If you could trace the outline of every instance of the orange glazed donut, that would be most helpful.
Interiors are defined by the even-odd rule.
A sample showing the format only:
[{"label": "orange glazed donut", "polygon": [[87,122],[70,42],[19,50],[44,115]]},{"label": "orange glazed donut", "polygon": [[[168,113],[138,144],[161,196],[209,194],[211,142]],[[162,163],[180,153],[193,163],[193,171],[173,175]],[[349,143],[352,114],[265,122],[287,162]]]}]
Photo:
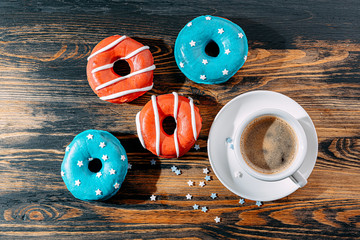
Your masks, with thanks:
[{"label": "orange glazed donut", "polygon": [[[131,101],[142,95],[147,91],[151,90],[153,86],[153,71],[155,67],[152,55],[148,47],[126,36],[114,35],[103,40],[97,44],[88,58],[87,71],[87,77],[90,85],[94,92],[103,100],[114,103],[122,103]],[[114,65],[117,60],[126,60],[130,67],[131,72],[125,76],[121,76],[116,73],[113,68]]]},{"label": "orange glazed donut", "polygon": [[[199,135],[202,125],[202,120],[198,108],[193,103],[193,99],[178,95],[178,94],[174,92],[170,94],[161,95],[157,97],[153,95],[151,99],[136,116],[136,123],[138,136],[142,146],[158,156],[166,158],[180,157],[190,150]],[[176,123],[176,127],[172,135],[168,135],[164,130],[162,126],[163,120],[169,116],[174,118]]]}]

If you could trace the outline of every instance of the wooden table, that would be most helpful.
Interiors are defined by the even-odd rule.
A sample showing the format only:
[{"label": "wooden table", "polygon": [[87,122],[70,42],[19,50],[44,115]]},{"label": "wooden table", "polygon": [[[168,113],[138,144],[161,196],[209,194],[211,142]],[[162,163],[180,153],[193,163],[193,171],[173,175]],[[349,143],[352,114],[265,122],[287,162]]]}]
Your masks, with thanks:
[{"label": "wooden table", "polygon": [[[0,177],[0,239],[22,239],[26,237],[49,239],[108,239],[155,238],[248,239],[252,238],[269,239],[360,239],[360,145],[359,2],[352,0],[344,2],[332,1],[284,1],[280,2],[256,1],[192,1],[188,2],[134,1],[98,1],[0,1]],[[319,143],[319,152],[315,168],[308,180],[308,185],[285,198],[258,206],[252,201],[246,199],[243,205],[239,204],[240,197],[233,194],[220,183],[210,166],[207,153],[207,139],[212,122],[218,111],[236,95],[258,89],[283,93],[301,104],[310,115],[316,127]],[[226,83],[218,85],[199,85],[185,78],[176,65],[172,50],[178,33],[190,19],[205,14],[225,17],[241,26],[249,39],[249,55],[245,65]],[[65,148],[76,134],[87,129],[101,129],[113,133],[126,148],[131,167],[119,194],[105,202],[85,202],[75,199],[66,188],[60,176],[60,168]],[[151,47],[157,68],[154,74],[154,89],[129,104],[112,104],[99,100],[88,85],[85,69],[90,51],[102,39],[113,34],[123,34],[133,37]],[[178,159],[159,159],[142,148],[136,134],[135,115],[153,95],[165,94],[174,91],[191,96],[200,110],[204,122],[199,139],[200,150],[191,149],[186,155]],[[202,189],[197,184],[204,179],[203,168],[209,168],[211,179]],[[209,208],[206,213],[191,208],[195,203]],[[169,169],[174,165],[183,171],[178,177]],[[197,186],[189,187],[187,183],[191,178]],[[149,201],[152,194],[157,195],[157,201]],[[194,196],[192,200],[185,199],[188,192]],[[218,197],[212,201],[210,193],[217,193]],[[215,216],[221,217],[221,222],[215,223]],[[149,164],[152,159],[156,159],[156,165]]]}]

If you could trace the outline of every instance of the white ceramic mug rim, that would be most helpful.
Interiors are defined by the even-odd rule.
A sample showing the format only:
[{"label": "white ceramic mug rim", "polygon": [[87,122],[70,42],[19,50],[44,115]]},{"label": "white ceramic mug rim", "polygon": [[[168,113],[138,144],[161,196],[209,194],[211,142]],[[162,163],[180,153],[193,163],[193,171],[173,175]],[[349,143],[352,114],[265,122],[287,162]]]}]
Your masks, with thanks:
[{"label": "white ceramic mug rim", "polygon": [[[268,181],[275,181],[284,179],[292,175],[299,169],[303,162],[306,154],[307,148],[307,142],[305,132],[303,128],[296,118],[287,112],[279,109],[273,108],[266,108],[258,111],[254,112],[246,117],[245,120],[240,123],[235,132],[234,139],[233,137],[235,146],[234,148],[236,156],[242,168],[249,174],[258,179]],[[245,161],[242,156],[240,149],[240,144],[241,136],[244,130],[249,123],[255,119],[262,116],[276,116],[282,119],[288,123],[293,129],[297,137],[298,143],[298,147],[296,156],[292,164],[286,169],[278,173],[270,174],[264,174],[257,171],[250,167]]]}]

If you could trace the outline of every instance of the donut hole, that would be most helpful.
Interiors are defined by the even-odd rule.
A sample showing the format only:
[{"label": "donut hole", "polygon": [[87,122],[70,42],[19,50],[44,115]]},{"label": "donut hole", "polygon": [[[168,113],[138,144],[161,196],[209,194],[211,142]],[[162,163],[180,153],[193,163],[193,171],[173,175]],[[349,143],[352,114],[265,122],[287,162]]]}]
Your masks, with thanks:
[{"label": "donut hole", "polygon": [[209,56],[213,57],[217,57],[219,55],[220,51],[218,44],[212,40],[205,46],[205,53]]},{"label": "donut hole", "polygon": [[128,62],[125,60],[118,60],[114,63],[113,67],[113,71],[118,75],[123,76],[130,74],[131,70],[131,69]]},{"label": "donut hole", "polygon": [[91,172],[96,173],[100,171],[102,167],[102,163],[100,159],[96,158],[95,158],[89,162],[88,167]]},{"label": "donut hole", "polygon": [[177,125],[174,117],[170,116],[166,117],[162,122],[162,124],[163,130],[164,130],[166,134],[171,135],[173,134],[176,128],[176,124]]}]

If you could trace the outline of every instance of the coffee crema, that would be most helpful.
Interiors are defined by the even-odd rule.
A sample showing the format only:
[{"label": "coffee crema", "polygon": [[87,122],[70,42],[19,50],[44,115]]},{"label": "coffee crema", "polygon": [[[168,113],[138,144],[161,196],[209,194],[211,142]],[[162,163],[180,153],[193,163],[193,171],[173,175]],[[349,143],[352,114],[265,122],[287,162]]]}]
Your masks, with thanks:
[{"label": "coffee crema", "polygon": [[241,135],[240,148],[241,153],[246,163],[252,168],[258,172],[265,174],[273,174],[278,173],[288,168],[292,163],[295,157],[298,147],[297,138],[293,129],[286,121],[278,117],[267,115],[266,116],[262,116],[255,119],[248,124]]}]

